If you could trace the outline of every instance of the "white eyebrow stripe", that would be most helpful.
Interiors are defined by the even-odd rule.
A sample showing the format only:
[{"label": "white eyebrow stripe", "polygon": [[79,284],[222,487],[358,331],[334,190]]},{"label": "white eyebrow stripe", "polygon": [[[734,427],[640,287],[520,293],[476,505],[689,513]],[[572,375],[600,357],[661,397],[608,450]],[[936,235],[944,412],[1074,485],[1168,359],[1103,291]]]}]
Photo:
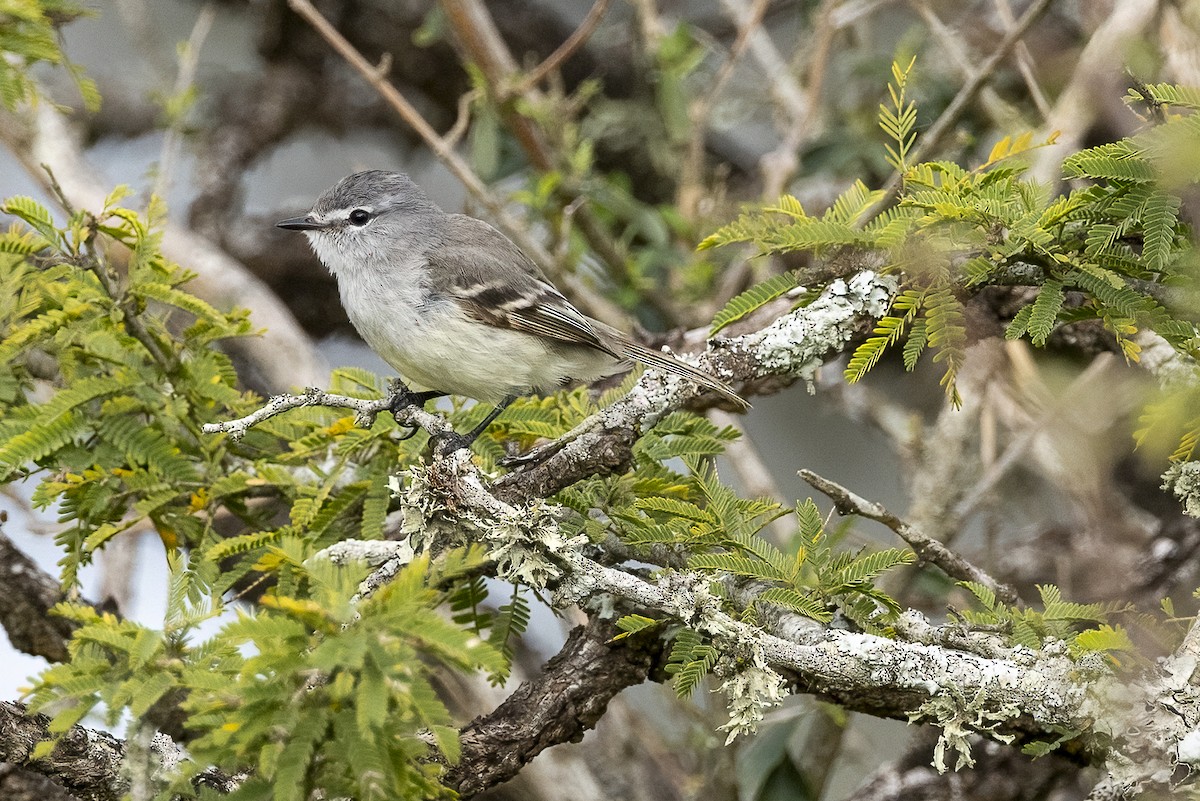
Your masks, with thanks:
[{"label": "white eyebrow stripe", "polygon": [[349,216],[353,211],[361,209],[368,212],[372,217],[376,216],[373,206],[362,205],[345,208],[334,209],[317,216],[324,221],[328,223],[348,220]]}]

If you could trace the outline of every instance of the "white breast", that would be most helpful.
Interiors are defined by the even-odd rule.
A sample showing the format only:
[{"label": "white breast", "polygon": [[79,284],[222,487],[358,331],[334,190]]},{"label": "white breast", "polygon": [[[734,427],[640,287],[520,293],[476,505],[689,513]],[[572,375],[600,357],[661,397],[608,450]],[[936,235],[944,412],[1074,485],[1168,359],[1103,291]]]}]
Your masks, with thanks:
[{"label": "white breast", "polygon": [[[609,355],[579,347],[566,349],[547,345],[538,337],[482,324],[464,315],[454,300],[432,295],[416,260],[409,259],[380,268],[369,258],[333,271],[338,281],[341,300],[353,325],[369,346],[416,388],[440,391],[495,403],[508,395],[552,391],[571,380],[590,380],[615,370],[620,364]],[[314,243],[321,260],[329,263],[321,247]]]}]

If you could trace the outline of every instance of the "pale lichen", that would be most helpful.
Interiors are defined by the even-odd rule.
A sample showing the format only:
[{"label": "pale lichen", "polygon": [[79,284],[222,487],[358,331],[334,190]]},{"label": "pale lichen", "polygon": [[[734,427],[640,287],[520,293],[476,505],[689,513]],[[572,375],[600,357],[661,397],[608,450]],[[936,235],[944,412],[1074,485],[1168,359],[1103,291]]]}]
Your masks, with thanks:
[{"label": "pale lichen", "polygon": [[539,589],[564,575],[559,556],[587,544],[586,537],[564,538],[558,523],[562,511],[560,507],[539,500],[521,507],[502,505],[493,510],[482,510],[456,499],[448,499],[431,479],[429,468],[419,464],[402,473],[391,485],[399,501],[402,514],[401,533],[409,537],[414,546],[428,551],[477,542],[489,547],[488,557],[496,563],[498,577]]},{"label": "pale lichen", "polygon": [[1010,743],[1014,737],[994,731],[997,727],[1005,722],[1020,716],[1021,710],[1015,706],[988,708],[985,703],[985,695],[982,689],[972,698],[966,698],[952,688],[932,698],[909,716],[910,722],[923,721],[934,721],[941,730],[934,751],[933,765],[940,774],[946,772],[948,755],[953,754],[957,756],[954,771],[975,765],[970,748],[970,736],[980,732],[988,732],[991,737],[1005,743]]},{"label": "pale lichen", "polygon": [[811,304],[782,317],[756,334],[744,337],[744,346],[756,354],[764,367],[771,372],[795,375],[805,380],[812,388],[817,372],[831,352],[840,351],[864,317],[876,318],[885,315],[897,290],[897,279],[863,270],[848,280],[837,279]]},{"label": "pale lichen", "polygon": [[1182,503],[1185,513],[1194,518],[1200,518],[1200,461],[1189,461],[1172,465],[1163,475],[1163,482],[1162,489],[1171,491]]},{"label": "pale lichen", "polygon": [[787,694],[786,684],[781,674],[770,668],[760,645],[754,642],[747,643],[734,641],[719,643],[724,654],[718,663],[717,670],[718,674],[728,674],[724,681],[717,689],[726,695],[729,718],[719,729],[729,732],[725,744],[729,744],[740,735],[753,734],[763,719],[765,710],[778,705]]}]

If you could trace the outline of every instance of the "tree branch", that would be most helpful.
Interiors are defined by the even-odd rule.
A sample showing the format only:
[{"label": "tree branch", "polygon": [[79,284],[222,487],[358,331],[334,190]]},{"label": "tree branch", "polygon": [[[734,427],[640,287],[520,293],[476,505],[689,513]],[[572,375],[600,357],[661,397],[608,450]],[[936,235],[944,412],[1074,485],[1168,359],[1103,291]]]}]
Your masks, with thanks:
[{"label": "tree branch", "polygon": [[464,727],[460,733],[462,759],[442,779],[465,799],[509,779],[546,747],[566,742],[576,742],[600,719],[613,697],[627,687],[642,683],[661,656],[662,642],[657,638],[631,638],[613,644],[612,640],[619,632],[612,621],[594,615],[586,625],[575,628],[558,654],[548,662],[542,675],[534,681],[523,683],[501,706]]},{"label": "tree branch", "polygon": [[610,0],[595,0],[586,17],[575,31],[541,63],[527,73],[521,81],[508,92],[508,96],[520,96],[533,89],[588,41],[607,10]]},{"label": "tree branch", "polygon": [[52,662],[66,661],[68,655],[66,644],[76,626],[65,619],[51,615],[48,610],[64,599],[60,583],[44,571],[16,547],[0,529],[0,585],[6,589],[0,595],[0,624],[5,630],[12,645],[24,653],[43,657]]},{"label": "tree branch", "polygon": [[1019,596],[1014,588],[993,578],[986,572],[951,550],[940,542],[929,537],[890,512],[881,504],[864,499],[846,488],[807,469],[798,470],[799,476],[816,489],[832,499],[840,515],[854,514],[884,524],[910,545],[921,560],[937,566],[952,578],[979,583],[986,586],[1007,604],[1015,603]]}]

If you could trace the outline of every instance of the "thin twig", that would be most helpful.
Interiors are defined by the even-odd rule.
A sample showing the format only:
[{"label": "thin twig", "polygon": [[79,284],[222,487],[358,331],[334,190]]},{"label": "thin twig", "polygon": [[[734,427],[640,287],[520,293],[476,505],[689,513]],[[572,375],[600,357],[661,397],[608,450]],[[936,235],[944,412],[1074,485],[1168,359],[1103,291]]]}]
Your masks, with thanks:
[{"label": "thin twig", "polygon": [[[1048,119],[1052,111],[1051,106],[1038,82],[1033,70],[1033,60],[1032,55],[1025,41],[1019,41],[1014,48],[1014,53],[1018,69],[1021,74],[1031,98],[1044,120]],[[1008,0],[994,0],[994,4],[1002,22],[1008,29],[1016,23]]]},{"label": "thin twig", "polygon": [[954,519],[961,520],[971,513],[1004,476],[1015,466],[1021,463],[1028,449],[1044,432],[1048,424],[1065,408],[1070,408],[1071,400],[1085,398],[1103,383],[1102,379],[1112,367],[1115,358],[1112,354],[1104,353],[1096,357],[1088,367],[1078,375],[1058,399],[1047,402],[1039,415],[1031,419],[997,459],[989,463],[984,473],[972,488],[953,508]]},{"label": "thin twig", "polygon": [[[379,412],[394,409],[395,395],[371,400],[340,395],[315,388],[307,388],[303,394],[284,394],[272,396],[265,405],[245,416],[234,420],[203,424],[202,429],[205,434],[225,433],[237,440],[255,425],[289,410],[307,406],[318,406],[349,409],[356,412],[356,425],[365,428],[370,428]],[[450,429],[449,424],[441,417],[413,406],[409,406],[396,411],[398,422],[420,426],[434,436],[447,433]],[[401,387],[398,392],[406,391]]]},{"label": "thin twig", "polygon": [[455,122],[443,137],[448,146],[455,148],[465,134],[470,123],[471,115],[471,105],[482,95],[477,88],[461,94],[457,104],[457,114]]},{"label": "thin twig", "polygon": [[[519,72],[517,63],[500,33],[488,8],[481,0],[441,0],[441,6],[465,58],[477,65],[492,94],[497,97],[505,97],[505,89]],[[543,128],[531,117],[521,113],[510,103],[501,103],[498,110],[534,169],[541,172],[560,170],[561,164]],[[598,260],[616,283],[627,285],[634,281],[627,258],[616,246],[610,233],[589,206],[583,205],[576,213],[576,225]],[[661,295],[649,294],[644,298],[669,319],[676,320],[678,316]],[[570,202],[579,195],[579,188],[568,174],[561,187],[559,194]],[[522,97],[528,104],[535,106],[544,103],[544,97],[531,86]],[[557,275],[560,271],[552,268],[551,275]],[[547,115],[556,119],[560,115]]]},{"label": "thin twig", "polygon": [[[183,95],[194,81],[202,46],[210,31],[216,16],[216,5],[210,0],[201,8],[188,39],[179,52],[179,69],[172,91],[173,96],[177,98]],[[169,121],[161,149],[152,194],[159,197],[164,197],[170,185],[170,174],[182,141],[183,114]]]},{"label": "thin twig", "polygon": [[599,24],[611,0],[596,0],[589,12],[578,28],[546,59],[527,73],[521,82],[506,92],[504,98],[523,95],[534,88],[587,42]]},{"label": "thin twig", "polygon": [[[1015,24],[1010,28],[1000,42],[964,84],[943,112],[918,141],[909,158],[910,163],[919,163],[940,145],[942,140],[983,87],[994,75],[995,70],[1030,27],[1048,8],[1052,0],[1035,0]],[[904,176],[896,171],[885,188],[884,198],[893,198],[899,190]]]},{"label": "thin twig", "polygon": [[755,0],[752,8],[738,20],[739,27],[737,36],[728,56],[721,65],[710,83],[710,89],[692,103],[689,109],[689,117],[692,133],[682,165],[677,196],[677,205],[684,218],[694,219],[704,190],[701,176],[703,168],[708,119],[717,100],[746,49],[752,33],[758,29],[766,12],[769,0]]},{"label": "thin twig", "polygon": [[949,549],[944,545],[919,531],[877,503],[869,501],[855,494],[848,489],[809,470],[799,470],[800,477],[816,489],[829,497],[834,503],[840,514],[853,514],[882,523],[893,531],[910,546],[921,560],[935,565],[952,578],[975,582],[986,586],[994,592],[998,598],[1009,604],[1015,603],[1019,596],[1012,587],[993,578],[983,570]]}]

